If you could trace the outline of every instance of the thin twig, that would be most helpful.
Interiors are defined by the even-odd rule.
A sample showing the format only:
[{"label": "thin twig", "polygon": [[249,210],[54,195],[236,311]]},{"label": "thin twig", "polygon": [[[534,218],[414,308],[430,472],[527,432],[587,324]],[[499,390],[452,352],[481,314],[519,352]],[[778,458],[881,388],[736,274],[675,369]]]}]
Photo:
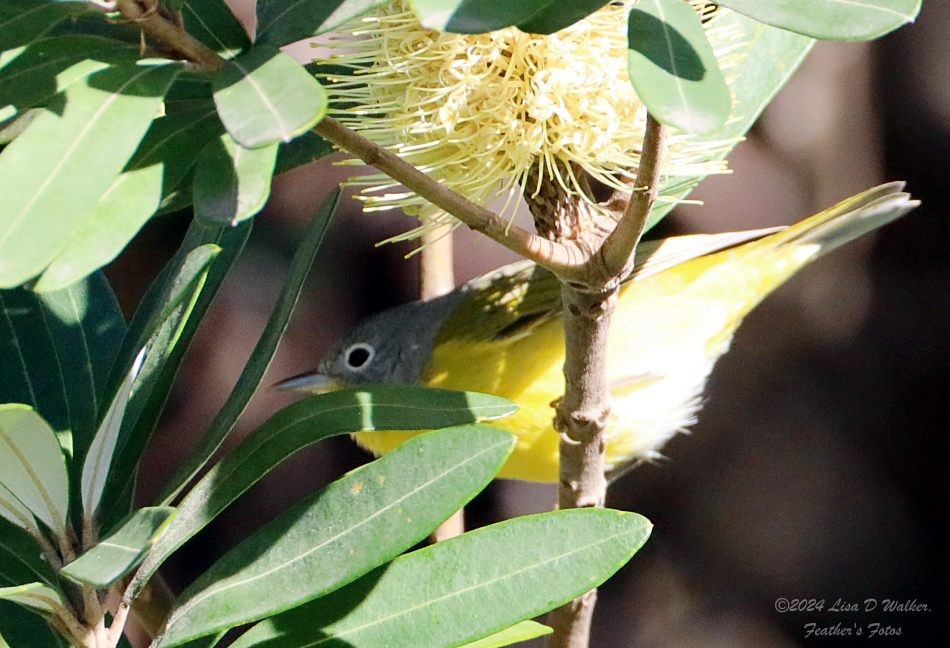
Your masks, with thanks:
[{"label": "thin twig", "polygon": [[534,261],[561,276],[572,276],[587,263],[589,255],[579,247],[568,242],[561,243],[542,238],[525,230],[446,187],[389,151],[374,143],[330,117],[326,117],[315,127],[314,131],[340,148],[354,155],[370,166],[374,166],[422,197],[456,218],[470,228],[485,235],[520,255]]},{"label": "thin twig", "polygon": [[149,37],[172,48],[185,58],[193,62],[204,71],[211,72],[221,69],[227,63],[221,57],[163,14],[157,0],[116,0],[115,7],[125,19],[133,22]]}]

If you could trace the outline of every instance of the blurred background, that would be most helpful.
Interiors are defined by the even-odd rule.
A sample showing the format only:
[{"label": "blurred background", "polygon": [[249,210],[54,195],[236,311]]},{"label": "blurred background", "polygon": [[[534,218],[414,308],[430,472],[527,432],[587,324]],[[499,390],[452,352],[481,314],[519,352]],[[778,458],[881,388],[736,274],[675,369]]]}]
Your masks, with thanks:
[{"label": "blurred background", "polygon": [[[656,524],[652,538],[630,564],[600,590],[592,644],[599,647],[792,646],[845,642],[806,636],[805,624],[894,627],[901,636],[875,640],[906,646],[950,645],[947,533],[950,458],[946,404],[950,395],[950,224],[948,216],[950,112],[950,2],[926,2],[918,23],[869,45],[820,43],[729,162],[734,174],[708,179],[695,194],[706,205],[679,209],[654,232],[654,236],[751,228],[791,222],[883,180],[904,179],[923,206],[908,217],[808,267],[749,316],[711,380],[700,422],[664,447],[665,460],[638,468],[612,487],[607,505],[640,512]],[[353,173],[353,168],[332,168],[324,162],[281,176],[242,256],[192,347],[148,456],[141,497],[148,502],[209,423],[229,392],[268,317],[303,226],[333,186]],[[346,200],[315,265],[312,278],[263,387],[239,425],[232,444],[293,398],[268,386],[311,367],[358,318],[418,297],[417,261],[404,259],[408,246],[374,244],[414,224],[399,214],[363,216],[354,200]],[[236,542],[306,494],[370,458],[345,439],[335,439],[301,452],[265,480],[168,562],[164,574],[178,590]],[[178,243],[188,221],[180,216],[155,220],[108,271],[127,314]],[[505,481],[492,486],[467,510],[470,527],[552,507],[554,488]],[[850,614],[779,613],[774,602],[781,597],[854,601],[915,599],[931,612]],[[456,233],[456,275],[461,282],[513,259],[509,252],[464,230]],[[234,0],[235,11],[252,27],[253,2]],[[292,52],[306,60],[310,49],[298,46]]]}]

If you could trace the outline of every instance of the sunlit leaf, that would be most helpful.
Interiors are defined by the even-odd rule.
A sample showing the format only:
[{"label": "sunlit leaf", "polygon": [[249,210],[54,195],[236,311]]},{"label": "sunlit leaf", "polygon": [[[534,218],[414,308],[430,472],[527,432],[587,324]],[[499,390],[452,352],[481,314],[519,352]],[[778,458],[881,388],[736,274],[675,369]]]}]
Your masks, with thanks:
[{"label": "sunlit leaf", "polygon": [[199,156],[196,165],[192,192],[196,217],[220,224],[234,225],[254,216],[264,207],[269,196],[278,148],[277,143],[257,148],[246,148],[235,142],[229,133],[209,142]]}]

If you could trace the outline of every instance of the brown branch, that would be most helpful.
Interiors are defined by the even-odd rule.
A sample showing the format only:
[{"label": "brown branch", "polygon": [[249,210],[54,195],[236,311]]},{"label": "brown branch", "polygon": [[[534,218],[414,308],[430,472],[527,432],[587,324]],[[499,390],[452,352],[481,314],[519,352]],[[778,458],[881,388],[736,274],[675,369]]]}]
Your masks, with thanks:
[{"label": "brown branch", "polygon": [[125,19],[135,23],[147,36],[158,42],[168,46],[183,57],[193,62],[204,71],[213,72],[222,68],[227,63],[218,54],[199,41],[168,17],[162,13],[157,0],[116,0],[115,6]]},{"label": "brown branch", "polygon": [[648,113],[640,162],[633,190],[622,216],[613,232],[607,237],[600,251],[601,261],[608,276],[624,277],[632,269],[633,253],[642,235],[652,208],[659,192],[659,181],[667,129]]},{"label": "brown branch", "polygon": [[534,261],[561,276],[571,277],[584,267],[589,257],[581,248],[570,243],[560,243],[545,239],[510,223],[489,210],[476,204],[434,180],[394,154],[374,143],[330,117],[326,117],[315,127],[314,131],[340,148],[354,155],[370,166],[374,166],[422,197],[456,218],[470,228],[483,234],[520,255]]}]

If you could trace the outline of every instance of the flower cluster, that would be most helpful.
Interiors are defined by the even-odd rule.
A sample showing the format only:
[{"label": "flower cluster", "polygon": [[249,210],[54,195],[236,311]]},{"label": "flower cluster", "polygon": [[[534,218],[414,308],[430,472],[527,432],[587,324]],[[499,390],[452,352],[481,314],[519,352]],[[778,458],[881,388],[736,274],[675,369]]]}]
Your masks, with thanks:
[{"label": "flower cluster", "polygon": [[[499,195],[506,196],[501,212],[511,214],[522,190],[530,194],[538,188],[524,185],[532,169],[532,182],[556,181],[564,191],[590,201],[571,169],[578,168],[606,187],[628,191],[637,171],[647,112],[629,82],[627,70],[627,17],[631,2],[613,2],[581,21],[550,36],[527,34],[514,27],[476,36],[441,33],[422,28],[405,0],[396,0],[344,27],[328,41],[334,73],[324,75],[334,105],[330,114],[472,201],[483,204]],[[366,211],[399,208],[421,219],[425,228],[451,220],[414,193],[405,191],[383,174],[354,177],[350,183],[361,187]],[[704,175],[727,170],[719,154],[733,142],[702,141],[683,132],[671,136],[663,172],[667,177]],[[705,19],[708,36],[724,69],[738,44],[730,28],[719,28],[718,10],[702,0],[689,0]]]}]

